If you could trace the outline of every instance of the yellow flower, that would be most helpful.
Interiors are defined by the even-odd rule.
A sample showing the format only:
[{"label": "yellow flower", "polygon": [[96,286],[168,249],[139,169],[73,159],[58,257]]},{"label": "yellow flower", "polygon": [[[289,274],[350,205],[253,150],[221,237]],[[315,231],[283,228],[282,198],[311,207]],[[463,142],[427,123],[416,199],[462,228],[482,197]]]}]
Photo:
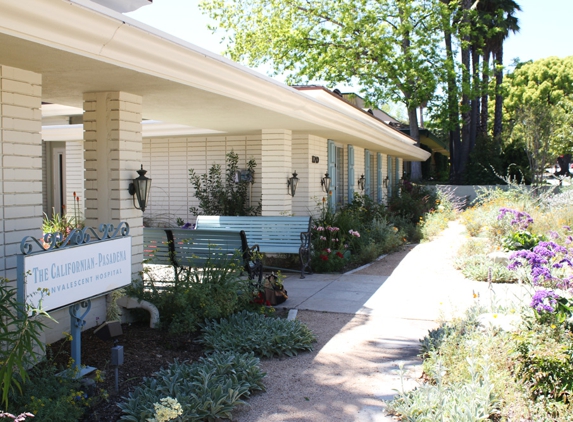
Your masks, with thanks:
[{"label": "yellow flower", "polygon": [[555,324],[551,324],[551,328],[554,329],[556,328],[556,325]]}]

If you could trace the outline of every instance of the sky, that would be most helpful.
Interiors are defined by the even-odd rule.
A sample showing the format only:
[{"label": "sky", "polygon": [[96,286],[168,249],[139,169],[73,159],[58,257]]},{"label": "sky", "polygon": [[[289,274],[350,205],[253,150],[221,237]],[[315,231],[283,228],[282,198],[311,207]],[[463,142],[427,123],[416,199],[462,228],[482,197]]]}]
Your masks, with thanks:
[{"label": "sky", "polygon": [[[522,61],[535,60],[551,56],[567,57],[573,54],[573,27],[570,22],[573,15],[573,0],[516,0],[523,10],[517,14],[521,29],[519,33],[511,35],[504,45],[504,62],[506,66],[510,65],[515,57]],[[153,0],[153,4],[141,8],[126,15],[146,24],[213,52],[221,54],[225,47],[220,43],[223,33],[214,34],[206,27],[210,23],[215,24],[202,14],[198,6],[199,0]]]}]

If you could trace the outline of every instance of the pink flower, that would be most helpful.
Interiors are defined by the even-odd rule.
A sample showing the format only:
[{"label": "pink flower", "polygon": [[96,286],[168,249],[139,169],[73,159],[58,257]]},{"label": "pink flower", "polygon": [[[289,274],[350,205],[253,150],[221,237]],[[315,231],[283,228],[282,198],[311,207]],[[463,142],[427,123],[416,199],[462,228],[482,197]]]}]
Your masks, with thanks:
[{"label": "pink flower", "polygon": [[331,253],[331,249],[330,248],[326,248],[325,250],[327,253]]},{"label": "pink flower", "polygon": [[320,236],[320,240],[326,241],[326,237],[322,236]]},{"label": "pink flower", "polygon": [[324,227],[320,226],[319,226],[315,229],[318,231],[324,231]]}]

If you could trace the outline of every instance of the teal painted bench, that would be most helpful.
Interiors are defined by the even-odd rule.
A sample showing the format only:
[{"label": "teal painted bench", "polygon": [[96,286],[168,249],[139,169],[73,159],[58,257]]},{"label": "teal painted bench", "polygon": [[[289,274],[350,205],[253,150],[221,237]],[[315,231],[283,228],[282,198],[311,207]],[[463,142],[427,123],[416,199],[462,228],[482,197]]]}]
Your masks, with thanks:
[{"label": "teal painted bench", "polygon": [[244,231],[234,230],[195,230],[171,228],[143,228],[143,257],[149,264],[169,265],[173,266],[177,278],[182,269],[190,267],[204,268],[207,261],[228,260],[238,256],[242,263],[244,269],[248,274],[250,279],[258,278],[258,284],[262,282],[263,269],[257,244],[250,247],[247,242],[247,238]]},{"label": "teal painted bench", "polygon": [[305,278],[304,274],[305,270],[312,274],[310,263],[311,241],[311,231],[312,217],[262,216],[198,216],[196,222],[196,229],[225,230],[236,230],[245,231],[248,243],[258,245],[260,252],[269,253],[299,254],[301,266],[301,278]]}]

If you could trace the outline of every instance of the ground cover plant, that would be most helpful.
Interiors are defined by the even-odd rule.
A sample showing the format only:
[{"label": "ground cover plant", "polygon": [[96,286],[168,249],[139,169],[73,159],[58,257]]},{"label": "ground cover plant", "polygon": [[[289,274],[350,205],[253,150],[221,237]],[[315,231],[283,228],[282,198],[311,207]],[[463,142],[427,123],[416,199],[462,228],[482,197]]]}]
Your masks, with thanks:
[{"label": "ground cover plant", "polygon": [[267,317],[258,313],[243,311],[224,319],[206,321],[202,328],[202,334],[199,341],[207,350],[216,351],[232,351],[240,353],[253,353],[257,356],[263,357],[284,356],[295,356],[301,351],[311,351],[315,338],[311,331],[303,324],[297,320],[290,320]]},{"label": "ground cover plant", "polygon": [[237,406],[245,403],[244,401],[253,391],[264,390],[262,380],[266,374],[260,370],[259,359],[250,354],[219,351],[201,358],[197,362],[187,363],[176,361],[147,379],[119,405],[123,412],[121,420],[138,422],[143,421],[165,421],[169,420],[200,421],[213,421],[231,417],[232,410]]}]

